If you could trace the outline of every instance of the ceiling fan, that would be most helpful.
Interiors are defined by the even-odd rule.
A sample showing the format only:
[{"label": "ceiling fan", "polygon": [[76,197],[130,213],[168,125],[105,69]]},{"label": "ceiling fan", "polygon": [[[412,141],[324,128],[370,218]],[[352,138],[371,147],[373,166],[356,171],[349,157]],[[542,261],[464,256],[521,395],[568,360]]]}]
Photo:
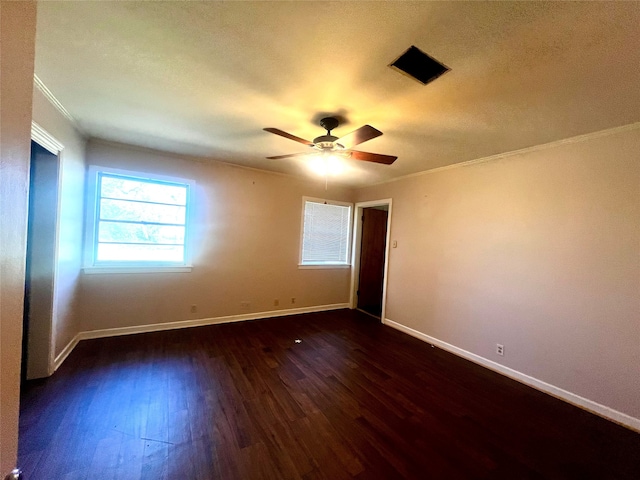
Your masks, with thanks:
[{"label": "ceiling fan", "polygon": [[369,125],[365,125],[354,131],[340,138],[331,135],[331,131],[338,127],[339,123],[338,119],[334,117],[327,117],[320,120],[320,126],[326,130],[328,134],[317,137],[312,141],[306,140],[276,128],[264,128],[265,131],[287,138],[311,147],[313,151],[267,157],[267,159],[282,159],[305,155],[324,154],[389,165],[393,163],[398,157],[394,156],[358,151],[351,148],[355,146],[382,135],[382,132]]}]

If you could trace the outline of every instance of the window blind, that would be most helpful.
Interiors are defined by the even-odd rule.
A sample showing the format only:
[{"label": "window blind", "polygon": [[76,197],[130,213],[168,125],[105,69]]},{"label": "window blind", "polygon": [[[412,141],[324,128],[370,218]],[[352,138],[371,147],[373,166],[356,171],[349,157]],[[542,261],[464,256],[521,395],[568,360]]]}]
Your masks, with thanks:
[{"label": "window blind", "polygon": [[303,264],[348,264],[350,217],[351,206],[347,206],[305,201],[303,236],[301,262]]}]

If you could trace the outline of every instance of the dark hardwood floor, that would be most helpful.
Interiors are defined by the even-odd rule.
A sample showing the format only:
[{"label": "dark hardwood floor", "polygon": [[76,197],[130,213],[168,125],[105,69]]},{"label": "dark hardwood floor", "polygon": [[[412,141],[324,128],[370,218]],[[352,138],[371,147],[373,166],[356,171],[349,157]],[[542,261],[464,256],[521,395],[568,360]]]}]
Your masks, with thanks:
[{"label": "dark hardwood floor", "polygon": [[358,311],[340,311],[85,341],[80,343],[56,374],[47,380],[28,383],[23,390],[20,423],[19,463],[27,480],[188,479],[410,479],[640,478],[640,435],[391,329]]}]

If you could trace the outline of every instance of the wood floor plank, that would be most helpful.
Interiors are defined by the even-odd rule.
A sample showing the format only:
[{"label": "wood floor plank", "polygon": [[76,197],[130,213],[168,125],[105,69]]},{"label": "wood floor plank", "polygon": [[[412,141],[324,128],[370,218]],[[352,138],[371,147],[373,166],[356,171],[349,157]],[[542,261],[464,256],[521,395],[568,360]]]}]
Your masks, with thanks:
[{"label": "wood floor plank", "polygon": [[640,435],[390,328],[357,311],[342,310],[255,321],[82,341],[52,378],[24,384],[21,401],[19,463],[29,479],[126,480],[188,478],[198,480],[368,479],[572,478],[636,479],[640,470]]}]

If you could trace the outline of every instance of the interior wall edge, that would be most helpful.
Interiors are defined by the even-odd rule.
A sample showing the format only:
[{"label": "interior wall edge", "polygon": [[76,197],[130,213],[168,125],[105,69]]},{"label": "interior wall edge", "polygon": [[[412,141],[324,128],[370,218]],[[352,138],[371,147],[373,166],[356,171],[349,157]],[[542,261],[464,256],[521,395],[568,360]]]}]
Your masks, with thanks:
[{"label": "interior wall edge", "polygon": [[1,1],[0,6],[0,94],[2,106],[0,110],[0,135],[1,139],[0,158],[0,277],[0,465],[0,475],[17,467],[21,367],[24,301],[29,172],[31,116],[32,107],[31,80],[34,70],[37,2],[33,1]]},{"label": "interior wall edge", "polygon": [[515,370],[483,357],[396,322],[385,317],[384,324],[420,340],[438,347],[460,357],[545,393],[632,430],[640,433],[640,419],[631,416],[581,396]]},{"label": "interior wall edge", "polygon": [[57,223],[54,294],[52,345],[50,353],[49,375],[56,371],[57,365],[56,360],[79,330],[75,307],[78,290],[81,261],[81,252],[77,247],[81,245],[84,232],[83,225],[86,139],[76,124],[69,120],[35,80],[32,87],[31,139],[56,156],[59,162],[58,181],[58,219]]}]

